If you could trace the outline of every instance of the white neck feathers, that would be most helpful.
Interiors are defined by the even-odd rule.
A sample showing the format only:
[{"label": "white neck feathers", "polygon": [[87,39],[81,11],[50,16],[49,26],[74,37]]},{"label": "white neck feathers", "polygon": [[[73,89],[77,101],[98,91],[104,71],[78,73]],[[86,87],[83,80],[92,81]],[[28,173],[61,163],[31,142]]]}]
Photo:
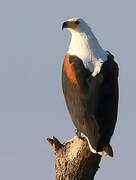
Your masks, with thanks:
[{"label": "white neck feathers", "polygon": [[102,49],[96,38],[92,32],[90,28],[88,28],[86,32],[77,31],[70,29],[70,30],[72,34],[71,42],[70,43],[68,52],[70,55],[74,55],[78,57],[82,60],[85,67],[87,69],[91,71],[93,76],[94,76],[99,73],[102,65],[107,59],[107,52]]}]

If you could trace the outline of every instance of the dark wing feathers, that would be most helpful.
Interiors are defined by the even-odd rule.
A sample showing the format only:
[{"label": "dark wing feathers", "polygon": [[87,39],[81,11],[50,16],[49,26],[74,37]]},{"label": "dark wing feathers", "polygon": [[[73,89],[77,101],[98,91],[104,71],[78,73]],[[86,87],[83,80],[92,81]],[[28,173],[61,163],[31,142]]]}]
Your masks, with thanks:
[{"label": "dark wing feathers", "polygon": [[[86,70],[83,64],[82,60],[75,56],[71,56],[67,54],[65,58],[62,73],[62,85],[64,94],[69,111],[72,119],[77,129],[84,133],[89,139],[92,146],[97,150],[101,150],[109,144],[112,135],[114,130],[117,118],[118,98],[118,67],[113,58],[114,57],[109,54],[108,59],[102,66],[100,73],[94,77],[92,77],[90,71]],[[74,74],[77,82],[78,83],[74,84],[69,77],[68,73],[66,73],[65,64],[66,63],[72,64],[74,69]]]}]

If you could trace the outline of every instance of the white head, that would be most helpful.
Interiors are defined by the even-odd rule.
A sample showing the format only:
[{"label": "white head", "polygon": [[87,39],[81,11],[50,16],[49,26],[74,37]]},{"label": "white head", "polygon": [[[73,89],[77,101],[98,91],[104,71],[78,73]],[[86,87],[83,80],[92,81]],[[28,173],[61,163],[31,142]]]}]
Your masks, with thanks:
[{"label": "white head", "polygon": [[63,23],[62,29],[67,28],[72,34],[74,31],[78,32],[82,33],[81,32],[85,33],[84,32],[88,33],[87,32],[91,31],[90,27],[88,25],[83,19],[79,18],[74,18],[70,19]]},{"label": "white head", "polygon": [[[63,23],[62,28],[62,29],[66,28],[67,29],[71,32],[72,36],[71,41],[69,47],[68,53],[71,55],[75,55],[79,57],[83,62],[85,67],[91,71],[95,71],[95,67],[97,63],[97,69],[99,69],[98,66],[100,66],[101,68],[102,62],[103,62],[107,60],[107,55],[106,51],[103,50],[97,40],[88,24],[82,19],[80,18],[72,18]],[[98,72],[94,74],[98,74]],[[92,66],[93,63],[93,68]]]}]

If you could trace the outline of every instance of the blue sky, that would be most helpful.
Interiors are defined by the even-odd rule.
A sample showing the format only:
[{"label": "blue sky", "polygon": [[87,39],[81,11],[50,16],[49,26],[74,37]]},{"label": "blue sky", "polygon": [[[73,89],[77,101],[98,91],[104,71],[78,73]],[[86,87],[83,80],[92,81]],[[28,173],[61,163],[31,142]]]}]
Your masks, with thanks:
[{"label": "blue sky", "polygon": [[73,17],[80,17],[87,21],[103,48],[110,51],[114,56],[120,67],[120,75],[119,79],[120,89],[120,97],[118,121],[115,132],[111,142],[115,154],[114,158],[104,157],[101,162],[100,169],[97,174],[95,180],[104,179],[135,179],[135,161],[134,154],[136,150],[135,137],[136,136],[135,129],[136,124],[135,120],[136,114],[135,108],[136,104],[135,100],[136,84],[135,72],[136,60],[135,62],[136,40],[136,23],[135,19],[136,15],[135,7],[136,5],[135,1],[127,1],[119,0],[109,1],[105,0],[101,1],[92,1],[88,0],[84,1],[65,1],[25,0],[1,0],[0,3],[0,141],[1,145],[0,152],[0,179],[4,180],[8,180],[12,179],[17,180],[44,180],[46,179],[55,180],[55,155],[45,139],[54,135],[59,138],[62,142],[71,138],[74,136],[74,127],[71,120],[65,105],[61,85],[61,70],[64,56],[67,50],[70,39],[70,33],[66,31],[62,32],[61,29],[62,23],[66,20]]}]

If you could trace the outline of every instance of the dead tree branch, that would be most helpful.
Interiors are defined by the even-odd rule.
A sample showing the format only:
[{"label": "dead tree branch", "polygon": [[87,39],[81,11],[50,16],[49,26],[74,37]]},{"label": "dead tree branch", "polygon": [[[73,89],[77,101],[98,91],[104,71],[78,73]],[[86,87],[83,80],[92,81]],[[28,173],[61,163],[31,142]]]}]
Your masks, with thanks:
[{"label": "dead tree branch", "polygon": [[68,141],[63,144],[60,143],[58,139],[54,137],[51,139],[49,138],[47,139],[49,143],[54,151],[56,156],[56,180],[93,180],[96,173],[99,167],[100,159],[101,161],[101,157],[100,155],[91,153],[87,142],[85,138],[80,138],[77,136],[74,137],[74,138]]}]

